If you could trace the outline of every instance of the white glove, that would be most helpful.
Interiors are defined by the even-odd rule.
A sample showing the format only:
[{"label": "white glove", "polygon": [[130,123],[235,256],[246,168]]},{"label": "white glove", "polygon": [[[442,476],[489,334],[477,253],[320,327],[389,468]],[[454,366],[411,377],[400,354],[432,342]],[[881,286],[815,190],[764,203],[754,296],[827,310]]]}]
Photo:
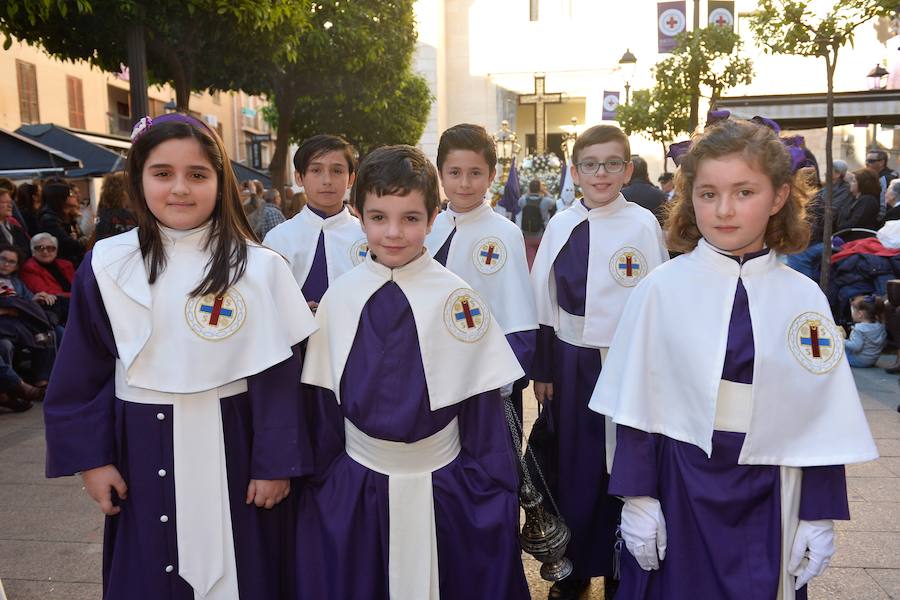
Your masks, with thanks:
[{"label": "white glove", "polygon": [[648,496],[640,497],[626,497],[622,511],[620,531],[627,548],[634,557],[642,569],[647,571],[659,569],[659,562],[665,558],[667,543],[667,537],[665,520],[658,500]]},{"label": "white glove", "polygon": [[513,391],[514,382],[501,386],[500,393],[502,398],[507,398],[511,396]]},{"label": "white glove", "polygon": [[835,552],[834,531],[833,520],[802,521],[801,519],[794,539],[787,571],[796,577],[795,590],[799,590],[813,578],[822,574],[828,565]]}]

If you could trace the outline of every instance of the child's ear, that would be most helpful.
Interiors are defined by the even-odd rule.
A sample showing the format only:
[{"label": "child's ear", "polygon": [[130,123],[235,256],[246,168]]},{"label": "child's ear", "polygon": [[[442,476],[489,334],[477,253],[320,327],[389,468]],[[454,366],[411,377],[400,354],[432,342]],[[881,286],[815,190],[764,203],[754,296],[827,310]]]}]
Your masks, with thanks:
[{"label": "child's ear", "polygon": [[431,233],[433,224],[436,218],[440,211],[440,207],[436,207],[432,213],[429,217],[427,226],[426,231],[426,235]]},{"label": "child's ear", "polygon": [[295,171],[294,174],[294,178],[297,185],[301,187],[304,187],[302,177],[302,173],[301,175],[300,171]]},{"label": "child's ear", "polygon": [[770,216],[773,216],[779,212],[784,206],[790,195],[791,188],[790,184],[786,183],[776,190],[775,197],[772,208],[770,211]]},{"label": "child's ear", "polygon": [[355,181],[356,177],[356,173],[354,172],[352,173],[351,173],[348,180],[347,189],[350,189],[353,185]]}]

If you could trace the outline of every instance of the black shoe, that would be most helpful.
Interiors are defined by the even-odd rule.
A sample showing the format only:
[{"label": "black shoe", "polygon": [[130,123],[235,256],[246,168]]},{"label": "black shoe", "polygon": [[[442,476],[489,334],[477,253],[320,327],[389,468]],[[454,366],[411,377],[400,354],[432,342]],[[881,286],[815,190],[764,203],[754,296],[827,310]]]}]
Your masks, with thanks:
[{"label": "black shoe", "polygon": [[578,600],[582,595],[590,586],[590,579],[577,579],[570,576],[562,580],[554,583],[551,587],[548,596],[548,600]]},{"label": "black shoe", "polygon": [[900,374],[900,361],[898,361],[893,365],[884,369],[887,373],[892,374]]}]

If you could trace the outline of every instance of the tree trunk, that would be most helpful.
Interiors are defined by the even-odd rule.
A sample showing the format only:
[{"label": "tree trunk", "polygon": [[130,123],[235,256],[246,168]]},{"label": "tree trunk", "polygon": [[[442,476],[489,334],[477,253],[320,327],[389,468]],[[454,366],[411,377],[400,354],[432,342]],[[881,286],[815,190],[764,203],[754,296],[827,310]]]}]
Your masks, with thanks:
[{"label": "tree trunk", "polygon": [[[832,150],[834,118],[833,83],[838,47],[835,45],[825,53],[827,75],[826,116],[826,132],[825,155],[826,164],[825,177],[825,186],[823,220],[823,247],[820,278],[820,287],[823,292],[827,292],[829,283],[830,263],[832,252],[831,238],[833,231],[833,213],[832,209],[833,189],[832,179],[833,175],[833,154]],[[833,49],[833,58],[831,53]]]},{"label": "tree trunk", "polygon": [[[700,85],[699,76],[692,76],[690,80],[690,87],[691,99],[689,119],[689,134],[692,135],[699,123],[699,113]],[[693,39],[692,44],[699,45],[700,25],[700,4],[699,0],[694,0],[693,5]]]},{"label": "tree trunk", "polygon": [[663,169],[664,173],[668,173],[667,154],[667,147],[665,142],[661,142],[662,149],[663,153],[663,160],[662,165],[663,163]]},{"label": "tree trunk", "polygon": [[273,94],[272,100],[276,106],[278,113],[278,124],[276,138],[275,150],[269,165],[269,171],[274,189],[283,189],[283,186],[292,184],[287,177],[287,157],[293,124],[294,112],[299,94],[290,86],[284,86]]},{"label": "tree trunk", "polygon": [[132,125],[145,116],[149,116],[148,83],[145,35],[144,25],[132,24],[128,26],[127,44],[130,90],[130,109]]}]

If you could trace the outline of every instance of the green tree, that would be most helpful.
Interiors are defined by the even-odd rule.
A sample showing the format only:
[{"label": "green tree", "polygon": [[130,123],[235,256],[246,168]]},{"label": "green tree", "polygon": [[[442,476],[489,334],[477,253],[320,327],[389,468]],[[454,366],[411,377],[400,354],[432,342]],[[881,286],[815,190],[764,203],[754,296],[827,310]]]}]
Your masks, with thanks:
[{"label": "green tree", "polygon": [[[823,224],[823,239],[830,240],[832,233],[832,197],[833,154],[832,150],[834,118],[833,81],[839,50],[848,43],[852,44],[855,31],[861,25],[880,15],[893,14],[897,8],[896,2],[889,2],[885,0],[836,0],[830,10],[819,15],[803,0],[761,0],[758,9],[751,17],[751,28],[758,41],[768,53],[820,57],[825,61],[827,86],[826,103],[826,167]],[[827,290],[832,245],[825,243],[822,257],[820,287]]]},{"label": "green tree", "polygon": [[[254,55],[256,80],[245,84],[244,90],[267,94],[274,107],[264,113],[277,131],[276,147],[270,166],[273,183],[280,185],[286,182],[285,172],[289,142],[320,133],[342,134],[364,154],[377,145],[402,143],[415,144],[424,130],[430,106],[431,97],[425,80],[412,72],[410,66],[416,38],[412,0],[316,0],[309,11],[309,27],[299,39],[296,54],[300,60],[269,51],[264,44],[257,45]],[[235,84],[226,80],[221,82],[226,88]]]},{"label": "green tree", "polygon": [[640,133],[661,144],[664,170],[667,170],[667,144],[681,134],[688,132],[688,93],[682,92],[677,94],[658,83],[652,90],[635,90],[629,104],[620,104],[617,109],[616,119],[626,134]]},{"label": "green tree", "polygon": [[699,99],[705,90],[712,106],[724,91],[740,84],[750,84],[753,76],[752,61],[739,55],[742,46],[741,37],[729,29],[717,27],[708,27],[694,31],[686,31],[679,35],[677,46],[669,57],[658,63],[655,69],[656,81],[663,81],[668,89],[682,89],[688,96],[689,115],[688,130],[693,132],[699,121]]},{"label": "green tree", "polygon": [[[273,33],[278,27],[292,35],[287,38],[279,36],[278,40],[289,47],[292,37],[302,32],[304,19],[308,14],[309,0],[145,0],[20,0],[7,3],[0,11],[0,30],[6,35],[5,48],[9,47],[13,37],[29,44],[38,46],[61,60],[85,60],[109,72],[117,72],[122,64],[128,64],[128,31],[135,27],[143,28],[147,51],[148,75],[151,83],[171,83],[175,89],[178,109],[188,111],[191,90],[207,89],[213,81],[220,79],[220,69],[238,60],[231,57],[244,54],[244,48]],[[233,74],[233,81],[239,81],[241,73]]]}]

